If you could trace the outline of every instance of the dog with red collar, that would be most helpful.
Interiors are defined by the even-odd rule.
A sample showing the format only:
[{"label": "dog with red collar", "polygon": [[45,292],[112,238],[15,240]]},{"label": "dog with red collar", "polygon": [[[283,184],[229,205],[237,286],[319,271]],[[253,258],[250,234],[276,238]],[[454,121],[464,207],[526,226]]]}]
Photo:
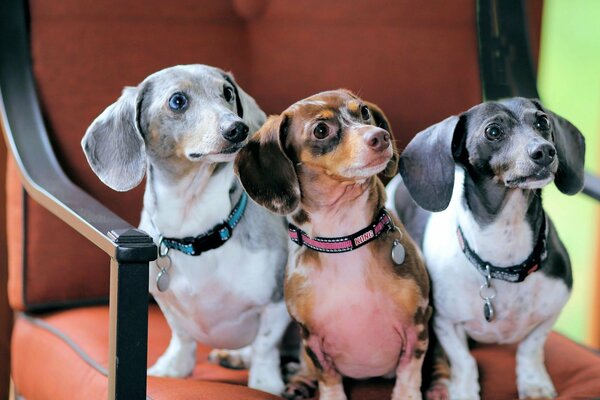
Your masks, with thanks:
[{"label": "dog with red collar", "polygon": [[[270,210],[288,216],[290,247],[284,290],[286,304],[291,315],[300,326],[304,346],[303,369],[304,382],[317,378],[321,400],[346,399],[341,377],[364,378],[380,376],[397,377],[392,399],[420,399],[421,368],[428,341],[427,324],[430,316],[428,276],[419,251],[400,222],[384,209],[386,195],[378,173],[393,176],[397,169],[397,158],[388,121],[380,109],[345,90],[320,93],[295,103],[280,115],[271,117],[236,157],[235,168],[242,184],[251,198]],[[290,386],[285,394],[289,398],[303,397],[301,392]]]}]

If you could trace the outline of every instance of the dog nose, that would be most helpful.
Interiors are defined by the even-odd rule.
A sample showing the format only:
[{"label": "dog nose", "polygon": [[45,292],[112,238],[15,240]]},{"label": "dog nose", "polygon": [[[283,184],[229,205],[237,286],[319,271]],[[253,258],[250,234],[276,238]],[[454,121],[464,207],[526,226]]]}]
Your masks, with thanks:
[{"label": "dog nose", "polygon": [[539,143],[537,144],[533,144],[528,148],[528,152],[531,159],[537,164],[541,166],[547,166],[552,163],[556,155],[556,149],[552,144],[548,143]]},{"label": "dog nose", "polygon": [[387,131],[378,128],[370,131],[365,134],[364,139],[367,145],[376,151],[382,151],[386,149],[390,146],[390,135]]},{"label": "dog nose", "polygon": [[233,123],[226,128],[223,129],[222,134],[225,139],[234,143],[238,143],[243,141],[247,138],[249,130],[248,126],[244,123],[238,121]]}]

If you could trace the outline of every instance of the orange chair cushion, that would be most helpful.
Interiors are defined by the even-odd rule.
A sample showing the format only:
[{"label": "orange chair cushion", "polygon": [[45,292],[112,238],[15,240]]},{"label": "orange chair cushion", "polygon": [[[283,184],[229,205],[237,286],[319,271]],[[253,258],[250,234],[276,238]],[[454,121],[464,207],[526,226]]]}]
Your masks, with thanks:
[{"label": "orange chair cushion", "polygon": [[[32,317],[21,314],[16,322],[12,344],[12,374],[18,393],[28,400],[45,399],[95,399],[106,398],[107,382],[106,371],[108,363],[108,308],[103,306],[74,309],[38,317]],[[207,362],[208,347],[200,345],[197,354],[198,363],[190,379],[177,379],[148,377],[148,396],[152,399],[208,399],[212,400],[229,399],[275,399],[277,397],[246,388],[247,372],[222,368]],[[546,364],[561,398],[568,399],[587,399],[600,397],[600,355],[588,350],[558,334],[552,332],[546,344]],[[473,350],[479,364],[483,399],[516,399],[514,346],[482,346]],[[149,316],[149,345],[148,364],[152,365],[167,347],[170,336],[169,328],[157,307],[151,306]],[[346,389],[351,400],[377,400],[389,398],[394,381],[380,379],[364,381],[346,381]]]}]

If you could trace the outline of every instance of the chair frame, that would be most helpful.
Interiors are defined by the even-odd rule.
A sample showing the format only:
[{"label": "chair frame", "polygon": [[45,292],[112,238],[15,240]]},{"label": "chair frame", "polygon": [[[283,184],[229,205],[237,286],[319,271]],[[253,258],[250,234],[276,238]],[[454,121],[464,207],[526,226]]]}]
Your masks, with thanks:
[{"label": "chair frame", "polygon": [[[3,0],[0,5],[0,123],[9,151],[16,162],[24,189],[32,198],[105,252],[110,258],[110,314],[108,399],[146,399],[147,368],[148,296],[149,262],[157,258],[157,249],[151,238],[125,221],[73,183],[63,171],[52,149],[43,119],[33,76],[29,46],[28,11],[26,0]],[[487,100],[517,95],[537,97],[533,64],[531,60],[523,0],[477,0],[477,21],[482,89],[482,97]],[[600,179],[586,172],[585,193],[600,201]]]},{"label": "chair frame", "polygon": [[110,257],[109,334],[109,382],[108,395],[109,399],[145,399],[146,392],[149,262],[157,258],[157,248],[150,236],[132,226],[71,182],[60,166],[52,149],[43,120],[32,73],[26,3],[22,0],[6,0],[0,4],[0,52],[2,59],[0,66],[0,127],[4,133],[8,149],[17,163],[22,184],[29,195],[37,202],[80,233]]}]

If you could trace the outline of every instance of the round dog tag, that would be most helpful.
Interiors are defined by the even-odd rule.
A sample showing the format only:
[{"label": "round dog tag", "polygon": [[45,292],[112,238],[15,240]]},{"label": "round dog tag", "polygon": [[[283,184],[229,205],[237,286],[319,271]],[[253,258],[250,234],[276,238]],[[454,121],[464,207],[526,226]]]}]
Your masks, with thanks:
[{"label": "round dog tag", "polygon": [[169,286],[170,282],[170,278],[169,274],[166,269],[161,269],[158,274],[156,280],[157,287],[160,292],[163,292],[167,290]]},{"label": "round dog tag", "polygon": [[400,265],[401,263],[402,265],[405,260],[405,250],[402,244],[398,241],[394,241],[392,249],[392,259],[394,263]]}]

